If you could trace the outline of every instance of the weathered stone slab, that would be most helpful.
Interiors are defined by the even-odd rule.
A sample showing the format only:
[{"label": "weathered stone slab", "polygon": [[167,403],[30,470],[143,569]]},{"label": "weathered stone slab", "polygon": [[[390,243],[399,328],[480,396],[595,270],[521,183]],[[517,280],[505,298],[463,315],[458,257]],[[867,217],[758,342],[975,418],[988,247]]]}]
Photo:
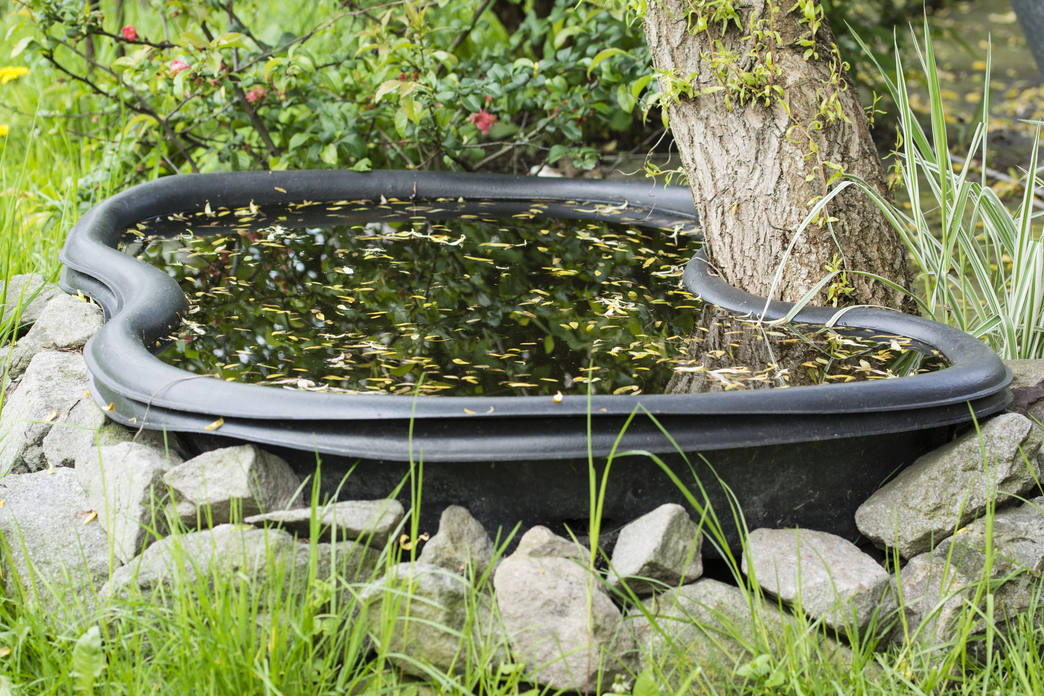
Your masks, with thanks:
[{"label": "weathered stone slab", "polygon": [[52,352],[40,353],[34,358],[18,386],[4,404],[0,421],[0,475],[15,472],[35,471],[47,466],[43,446],[44,440],[56,423],[66,422],[73,408],[84,398],[87,381],[86,365],[80,353]]},{"label": "weathered stone slab", "polygon": [[465,508],[458,506],[450,506],[444,510],[441,516],[438,531],[424,546],[418,559],[419,563],[427,563],[445,568],[475,579],[482,577],[492,565],[495,550],[494,545],[483,527]]},{"label": "weathered stone slab", "polygon": [[507,660],[504,639],[494,618],[489,596],[475,592],[463,577],[443,567],[424,563],[402,563],[391,568],[381,580],[363,590],[361,596],[371,640],[394,655],[389,659],[406,673],[418,676],[429,676],[423,667],[428,666],[449,674],[462,674],[481,656],[494,654],[493,665]]},{"label": "weathered stone slab", "polygon": [[614,587],[626,586],[636,593],[644,594],[693,582],[702,574],[702,560],[701,556],[702,534],[682,506],[672,503],[663,505],[626,525],[621,530],[612,555],[608,583]]},{"label": "weathered stone slab", "polygon": [[562,690],[583,691],[600,685],[605,689],[612,685],[617,676],[626,677],[633,671],[633,641],[622,629],[621,614],[598,579],[584,567],[584,556],[574,544],[542,527],[534,527],[523,536],[515,552],[501,563],[494,578],[498,606],[516,662],[524,663],[526,672],[539,684]]},{"label": "weathered stone slab", "polygon": [[[393,498],[368,501],[346,501],[328,504],[317,509],[320,540],[361,540],[375,547],[382,547],[387,543],[389,535],[400,525],[405,513],[401,504]],[[256,515],[246,518],[245,523],[259,525],[266,524],[284,529],[297,536],[309,537],[311,525],[311,508],[295,508]]]},{"label": "weathered stone slab", "polygon": [[165,473],[164,482],[171,488],[174,511],[183,524],[191,528],[229,523],[235,507],[241,519],[298,505],[297,491],[300,482],[287,463],[278,457],[250,444],[216,450],[195,457]]},{"label": "weathered stone slab", "polygon": [[803,529],[757,529],[749,534],[741,565],[742,573],[753,576],[762,589],[789,604],[798,606],[808,615],[839,631],[854,629],[861,634],[869,625],[874,616],[890,613],[895,607],[882,604],[890,584],[890,576],[875,560],[861,551],[849,541],[828,533]]},{"label": "weathered stone slab", "polygon": [[26,335],[17,341],[12,351],[8,375],[12,379],[22,374],[34,356],[42,352],[57,349],[69,349],[83,346],[103,326],[103,314],[100,307],[73,295],[60,294],[50,301]]},{"label": "weathered stone slab", "polygon": [[976,521],[936,547],[933,551],[913,557],[900,573],[903,606],[913,641],[930,648],[956,636],[963,617],[972,621],[974,633],[986,629],[982,618],[987,597],[984,592],[977,605],[973,602],[979,586],[985,580],[993,580],[993,609],[995,621],[1000,622],[1036,608],[1036,590],[1044,564],[1044,497],[1038,497],[1020,506],[997,511],[994,516],[992,534],[993,560],[988,564],[987,547],[987,523],[985,519]]},{"label": "weathered stone slab", "polygon": [[1013,381],[1011,385],[1011,389],[1039,387],[1044,385],[1044,360],[1033,360],[1029,359],[1019,360],[1003,360],[1003,363],[1011,369],[1013,373]]},{"label": "weathered stone slab", "polygon": [[50,300],[63,293],[57,285],[46,282],[44,278],[38,274],[33,273],[13,276],[7,283],[0,281],[0,292],[5,290],[4,301],[0,323],[6,323],[14,316],[20,304],[19,326],[27,326],[35,323]]},{"label": "weathered stone slab", "polygon": [[983,514],[991,500],[1001,504],[1015,495],[1023,495],[1034,488],[1041,475],[1040,453],[1044,432],[1024,416],[1007,412],[990,420],[981,426],[981,438],[974,430],[922,457],[875,493],[856,512],[856,522],[859,530],[881,548],[895,547],[905,559],[928,551],[958,528]]},{"label": "weathered stone slab", "polygon": [[167,489],[163,482],[163,476],[171,467],[181,463],[181,458],[173,452],[165,453],[141,444],[126,442],[100,448],[86,447],[76,461],[76,471],[79,482],[86,491],[91,506],[99,515],[103,527],[108,533],[110,544],[116,557],[125,563],[141,553],[148,544],[167,533],[164,509],[167,498]]},{"label": "weathered stone slab", "polygon": [[17,602],[37,602],[46,610],[66,614],[66,609],[77,607],[89,610],[95,591],[109,578],[110,564],[120,565],[111,559],[106,534],[98,520],[90,517],[91,506],[72,469],[64,468],[49,472],[6,476],[0,480],[0,530],[5,547],[3,581],[7,597]]}]

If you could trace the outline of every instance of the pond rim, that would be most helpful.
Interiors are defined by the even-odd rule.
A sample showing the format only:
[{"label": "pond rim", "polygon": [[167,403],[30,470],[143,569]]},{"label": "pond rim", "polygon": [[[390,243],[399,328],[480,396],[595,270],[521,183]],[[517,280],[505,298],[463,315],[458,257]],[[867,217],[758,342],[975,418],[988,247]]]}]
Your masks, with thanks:
[{"label": "pond rim", "polygon": [[[109,321],[84,349],[94,399],[117,421],[127,425],[201,432],[221,418],[220,435],[284,443],[341,455],[411,457],[411,442],[395,445],[376,432],[384,444],[375,450],[371,437],[359,435],[358,424],[372,421],[429,422],[429,428],[459,430],[437,438],[468,437],[469,431],[486,431],[473,448],[455,447],[425,455],[436,460],[458,457],[513,458],[503,447],[525,438],[507,419],[530,419],[532,425],[562,421],[579,434],[556,439],[561,458],[583,453],[605,456],[615,440],[606,433],[587,442],[586,429],[618,431],[622,419],[644,411],[693,432],[679,440],[700,442],[705,450],[733,446],[737,440],[753,445],[848,437],[953,424],[999,411],[1010,401],[1010,372],[988,346],[963,332],[926,319],[880,309],[853,309],[837,319],[836,326],[862,328],[910,337],[938,348],[952,364],[947,370],[917,376],[867,382],[719,393],[568,396],[557,402],[547,396],[528,397],[349,395],[291,391],[205,378],[162,363],[147,348],[176,326],[188,307],[182,290],[170,276],[113,248],[126,227],[155,215],[211,208],[280,205],[310,201],[461,198],[499,201],[509,210],[533,200],[647,208],[692,223],[698,220],[689,189],[630,182],[402,171],[358,172],[328,171],[246,172],[171,176],[127,189],[88,211],[74,227],[61,252],[63,290],[87,294],[101,304]],[[693,294],[740,314],[762,312],[766,300],[736,290],[709,273],[699,254],[687,266],[683,282]],[[828,308],[805,308],[794,321],[823,325],[836,311]],[[714,437],[711,421],[721,426],[721,417],[746,419],[746,426]],[[654,451],[674,449],[669,439],[647,427]],[[772,302],[766,319],[777,318],[790,309],[788,303]],[[577,213],[577,219],[607,219],[603,213]],[[805,416],[808,428],[795,427],[790,416]],[[537,443],[542,435],[536,427],[528,436]],[[650,444],[649,436],[622,445]]]}]

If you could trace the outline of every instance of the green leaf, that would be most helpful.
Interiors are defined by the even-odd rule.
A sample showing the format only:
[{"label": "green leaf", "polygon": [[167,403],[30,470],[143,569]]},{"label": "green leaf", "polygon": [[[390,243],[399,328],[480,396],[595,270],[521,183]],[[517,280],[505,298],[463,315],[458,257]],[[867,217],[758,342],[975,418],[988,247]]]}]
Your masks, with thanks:
[{"label": "green leaf", "polygon": [[327,164],[332,165],[336,165],[338,157],[337,146],[335,143],[330,143],[323,148],[320,154],[320,159]]},{"label": "green leaf", "polygon": [[306,132],[298,132],[293,135],[290,140],[288,149],[291,151],[295,150],[311,138],[313,134]]},{"label": "green leaf", "polygon": [[637,98],[640,93],[656,75],[653,73],[649,73],[638,79],[631,87],[631,95],[636,98]]},{"label": "green leaf", "polygon": [[620,84],[617,89],[616,94],[616,100],[622,110],[630,114],[636,104],[636,100],[628,90],[626,84]]},{"label": "green leaf", "polygon": [[587,75],[590,76],[591,71],[600,63],[610,57],[620,54],[631,55],[627,52],[618,48],[608,48],[599,52],[594,58],[587,71]]},{"label": "green leaf", "polygon": [[12,25],[8,30],[5,36],[4,42],[10,39],[13,33],[14,33],[23,26],[25,25],[25,22],[19,22]]},{"label": "green leaf", "polygon": [[550,149],[548,160],[548,164],[553,164],[556,162],[568,153],[568,149],[566,146],[559,144],[555,144]]},{"label": "green leaf", "polygon": [[394,80],[389,80],[382,83],[375,94],[374,103],[376,103],[380,101],[382,97],[390,93],[401,89],[402,81],[396,79]]},{"label": "green leaf", "polygon": [[572,26],[565,28],[556,34],[553,44],[556,50],[562,47],[566,40],[572,36],[582,31],[582,26]]},{"label": "green leaf", "polygon": [[264,69],[264,79],[269,82],[271,73],[275,68],[280,66],[284,62],[282,58],[272,58],[266,62]]},{"label": "green leaf", "polygon": [[632,691],[633,696],[659,696],[660,691],[658,687],[653,673],[651,669],[646,669],[637,676]]},{"label": "green leaf", "polygon": [[186,31],[180,34],[180,39],[183,43],[191,46],[199,50],[202,50],[210,46],[204,38],[193,32]]},{"label": "green leaf", "polygon": [[246,49],[248,48],[243,41],[243,34],[232,32],[228,32],[218,37],[215,43],[217,48],[241,48]]},{"label": "green leaf", "polygon": [[35,41],[34,37],[31,36],[25,37],[20,40],[13,49],[10,57],[14,58],[21,54],[29,45]]},{"label": "green leaf", "polygon": [[458,58],[454,55],[445,51],[439,50],[435,50],[431,55],[448,67],[456,67],[458,64]]},{"label": "green leaf", "polygon": [[105,667],[105,661],[99,628],[93,625],[76,642],[72,651],[72,666],[71,671],[75,680],[75,687],[78,692],[93,693],[95,680],[100,676]]},{"label": "green leaf", "polygon": [[367,158],[362,158],[351,168],[353,171],[362,172],[366,172],[371,171],[372,167],[371,159]]},{"label": "green leaf", "polygon": [[407,136],[406,130],[408,125],[409,118],[404,109],[400,108],[396,112],[393,119],[396,130],[401,138],[406,138]]},{"label": "green leaf", "polygon": [[410,120],[416,124],[419,120],[419,111],[416,106],[416,103],[411,93],[407,93],[402,95],[400,102],[402,108]]}]

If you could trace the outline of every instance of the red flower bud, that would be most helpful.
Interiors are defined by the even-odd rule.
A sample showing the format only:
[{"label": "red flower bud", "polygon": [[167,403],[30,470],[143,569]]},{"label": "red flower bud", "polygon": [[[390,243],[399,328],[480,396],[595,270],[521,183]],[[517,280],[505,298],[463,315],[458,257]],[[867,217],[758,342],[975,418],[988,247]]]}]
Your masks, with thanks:
[{"label": "red flower bud", "polygon": [[121,33],[123,37],[126,41],[132,42],[137,40],[137,33],[135,27],[132,25],[126,25],[121,29]]},{"label": "red flower bud", "polygon": [[190,69],[190,65],[179,59],[174,59],[170,65],[170,71],[172,76],[180,72],[185,70]]},{"label": "red flower bud", "polygon": [[492,126],[497,123],[497,116],[489,113],[482,109],[481,111],[470,116],[470,120],[483,135],[488,135]]},{"label": "red flower bud", "polygon": [[493,101],[493,97],[490,95],[486,95],[485,100],[486,98],[487,103],[491,103]]},{"label": "red flower bud", "polygon": [[260,86],[256,86],[247,91],[245,97],[248,102],[253,103],[263,100],[266,96],[268,92],[267,88]]}]

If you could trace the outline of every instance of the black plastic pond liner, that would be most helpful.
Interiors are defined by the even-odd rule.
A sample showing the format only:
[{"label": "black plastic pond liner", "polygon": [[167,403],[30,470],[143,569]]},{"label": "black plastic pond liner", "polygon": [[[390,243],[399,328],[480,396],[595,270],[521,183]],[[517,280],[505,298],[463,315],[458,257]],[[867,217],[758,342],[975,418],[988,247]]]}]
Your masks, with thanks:
[{"label": "black plastic pond liner", "polygon": [[[84,348],[92,397],[122,424],[182,432],[200,448],[241,441],[255,442],[283,456],[304,476],[314,473],[317,456],[322,462],[323,489],[345,499],[386,497],[414,467],[424,464],[420,529],[434,533],[441,510],[452,503],[465,506],[492,531],[537,525],[584,527],[590,510],[589,461],[601,473],[611,453],[640,452],[612,460],[603,524],[609,530],[667,502],[686,502],[663,468],[668,468],[703,502],[698,479],[734,545],[737,535],[729,504],[730,494],[739,502],[748,528],[798,526],[855,537],[854,510],[889,476],[950,437],[957,426],[1002,410],[1010,401],[1010,372],[987,346],[967,334],[931,321],[886,310],[854,309],[836,317],[836,309],[805,308],[794,321],[855,327],[912,338],[936,348],[953,364],[947,369],[911,377],[805,387],[688,395],[498,397],[359,395],[297,391],[223,381],[165,365],[149,351],[179,323],[188,305],[178,283],[161,271],[114,248],[129,225],[156,216],[211,208],[282,205],[311,201],[447,198],[495,202],[486,210],[492,218],[528,209],[528,202],[578,202],[569,217],[622,222],[633,209],[635,220],[652,214],[692,225],[697,219],[689,189],[644,183],[394,171],[371,172],[307,171],[173,176],[126,190],[93,208],[76,224],[61,253],[63,289],[85,293],[102,305],[108,323]],[[738,313],[780,318],[792,307],[746,294],[710,274],[699,254],[687,267],[682,281],[694,295]]]}]

